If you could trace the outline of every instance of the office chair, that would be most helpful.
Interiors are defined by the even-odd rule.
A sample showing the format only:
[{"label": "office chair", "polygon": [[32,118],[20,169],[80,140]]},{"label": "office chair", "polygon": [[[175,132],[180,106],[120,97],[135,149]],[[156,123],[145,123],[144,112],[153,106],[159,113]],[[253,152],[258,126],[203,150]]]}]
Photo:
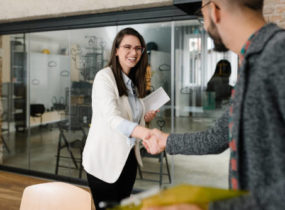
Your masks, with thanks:
[{"label": "office chair", "polygon": [[10,153],[10,150],[6,141],[3,136],[3,132],[8,131],[8,129],[3,129],[2,127],[1,132],[1,138],[4,148],[8,151],[6,152]]},{"label": "office chair", "polygon": [[[57,123],[59,130],[59,137],[57,150],[55,174],[57,175],[58,173],[59,167],[66,168],[75,169],[79,169],[79,178],[81,178],[83,169],[82,164],[82,155],[83,147],[84,147],[87,136],[86,131],[85,133],[84,127],[79,124],[73,125],[75,124],[70,124],[67,120],[65,121],[59,122]],[[66,132],[70,130],[74,132],[75,131],[79,131],[83,134],[81,139],[76,139],[72,141],[68,140],[68,137],[66,136]],[[60,163],[60,159],[62,158],[67,159],[71,159],[75,167],[71,167],[66,165],[61,165]],[[80,158],[76,158],[73,153],[72,148],[76,148],[79,149],[80,154]],[[68,152],[69,156],[65,156],[61,155],[61,150],[63,149],[66,148]],[[79,162],[79,167],[78,165]]]},{"label": "office chair", "polygon": [[44,114],[45,110],[45,106],[42,104],[31,104],[30,107],[30,115],[33,117],[40,117],[40,127],[42,124],[42,115]]},{"label": "office chair", "polygon": [[[140,151],[142,157],[154,158],[158,158],[160,164],[160,168],[159,172],[155,172],[151,171],[141,170],[140,166],[138,164],[138,170],[140,179],[143,180],[150,181],[159,182],[159,186],[163,185],[162,184],[163,179],[163,175],[167,175],[168,177],[169,183],[171,183],[171,178],[169,166],[167,158],[166,152],[164,151],[159,154],[155,155],[149,154],[143,146]],[[152,174],[157,174],[159,175],[159,179],[158,180],[152,179],[146,179],[143,177],[143,173]],[[160,128],[161,131],[165,125],[165,120],[161,119],[157,119],[157,124]],[[163,159],[165,159],[167,173],[164,173],[163,170]]]},{"label": "office chair", "polygon": [[50,183],[37,184],[26,187],[23,193],[20,208],[20,210],[80,210],[91,210],[91,196],[89,192],[78,187],[73,185],[61,182],[48,182]]},{"label": "office chair", "polygon": [[[5,149],[6,149],[9,154],[10,152],[10,150],[8,145],[4,137],[4,134],[3,133],[7,131],[8,131],[8,139],[9,137],[9,127],[7,128],[3,128],[2,126],[1,131],[1,138],[4,148]],[[8,120],[7,119],[7,112],[3,112],[1,116],[1,121],[3,122],[4,119]],[[1,106],[1,103],[0,105]],[[1,107],[0,108],[1,110]]]}]

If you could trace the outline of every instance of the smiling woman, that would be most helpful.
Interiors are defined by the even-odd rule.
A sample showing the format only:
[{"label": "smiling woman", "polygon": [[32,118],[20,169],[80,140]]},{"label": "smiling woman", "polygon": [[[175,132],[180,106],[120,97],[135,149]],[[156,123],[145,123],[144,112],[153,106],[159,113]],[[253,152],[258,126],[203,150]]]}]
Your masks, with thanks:
[{"label": "smiling woman", "polygon": [[94,202],[97,209],[105,209],[100,204],[104,201],[119,202],[124,198],[130,196],[135,181],[137,169],[137,163],[142,164],[138,150],[139,142],[136,138],[142,139],[150,130],[144,127],[145,122],[150,122],[155,116],[157,112],[151,112],[145,113],[145,109],[141,99],[146,95],[146,83],[145,78],[147,63],[147,54],[144,52],[145,44],[143,37],[135,30],[131,28],[125,28],[118,33],[113,43],[109,65],[97,73],[93,84],[92,99],[92,105],[93,113],[91,125],[85,147],[83,153],[83,165],[86,172],[89,185],[92,192]]}]

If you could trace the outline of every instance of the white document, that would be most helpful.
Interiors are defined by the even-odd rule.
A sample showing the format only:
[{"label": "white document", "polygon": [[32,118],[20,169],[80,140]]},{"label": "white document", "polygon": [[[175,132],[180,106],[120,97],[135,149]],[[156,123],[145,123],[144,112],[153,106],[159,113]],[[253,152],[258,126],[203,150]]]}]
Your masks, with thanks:
[{"label": "white document", "polygon": [[161,87],[155,91],[150,94],[151,95],[146,96],[143,100],[145,107],[145,111],[147,112],[153,110],[153,111],[157,110],[170,100],[169,96],[167,94],[163,88]]}]

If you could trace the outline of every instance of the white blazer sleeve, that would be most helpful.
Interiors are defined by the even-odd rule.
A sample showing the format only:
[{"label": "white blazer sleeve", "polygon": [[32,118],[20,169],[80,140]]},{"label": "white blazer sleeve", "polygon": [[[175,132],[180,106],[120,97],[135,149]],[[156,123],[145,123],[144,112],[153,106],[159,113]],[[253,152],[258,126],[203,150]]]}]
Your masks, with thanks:
[{"label": "white blazer sleeve", "polygon": [[92,106],[93,110],[97,109],[96,113],[100,112],[100,113],[105,119],[112,129],[117,129],[118,126],[122,120],[124,120],[125,119],[121,117],[121,114],[120,109],[117,102],[119,97],[117,87],[115,82],[110,75],[103,70],[103,71],[98,72],[95,78],[93,86],[92,95]]}]

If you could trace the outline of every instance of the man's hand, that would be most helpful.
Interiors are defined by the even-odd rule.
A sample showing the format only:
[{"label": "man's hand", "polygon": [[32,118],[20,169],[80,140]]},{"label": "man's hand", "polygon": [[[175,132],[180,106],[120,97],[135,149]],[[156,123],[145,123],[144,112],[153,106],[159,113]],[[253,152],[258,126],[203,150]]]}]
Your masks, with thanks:
[{"label": "man's hand", "polygon": [[158,154],[165,150],[166,144],[167,139],[169,135],[169,134],[161,132],[160,130],[156,129],[152,129],[148,136],[147,134],[143,140],[143,144],[147,151],[151,154]]},{"label": "man's hand", "polygon": [[209,208],[203,208],[197,205],[191,204],[178,204],[176,205],[167,206],[159,207],[155,207],[143,208],[143,210],[204,210]]}]

